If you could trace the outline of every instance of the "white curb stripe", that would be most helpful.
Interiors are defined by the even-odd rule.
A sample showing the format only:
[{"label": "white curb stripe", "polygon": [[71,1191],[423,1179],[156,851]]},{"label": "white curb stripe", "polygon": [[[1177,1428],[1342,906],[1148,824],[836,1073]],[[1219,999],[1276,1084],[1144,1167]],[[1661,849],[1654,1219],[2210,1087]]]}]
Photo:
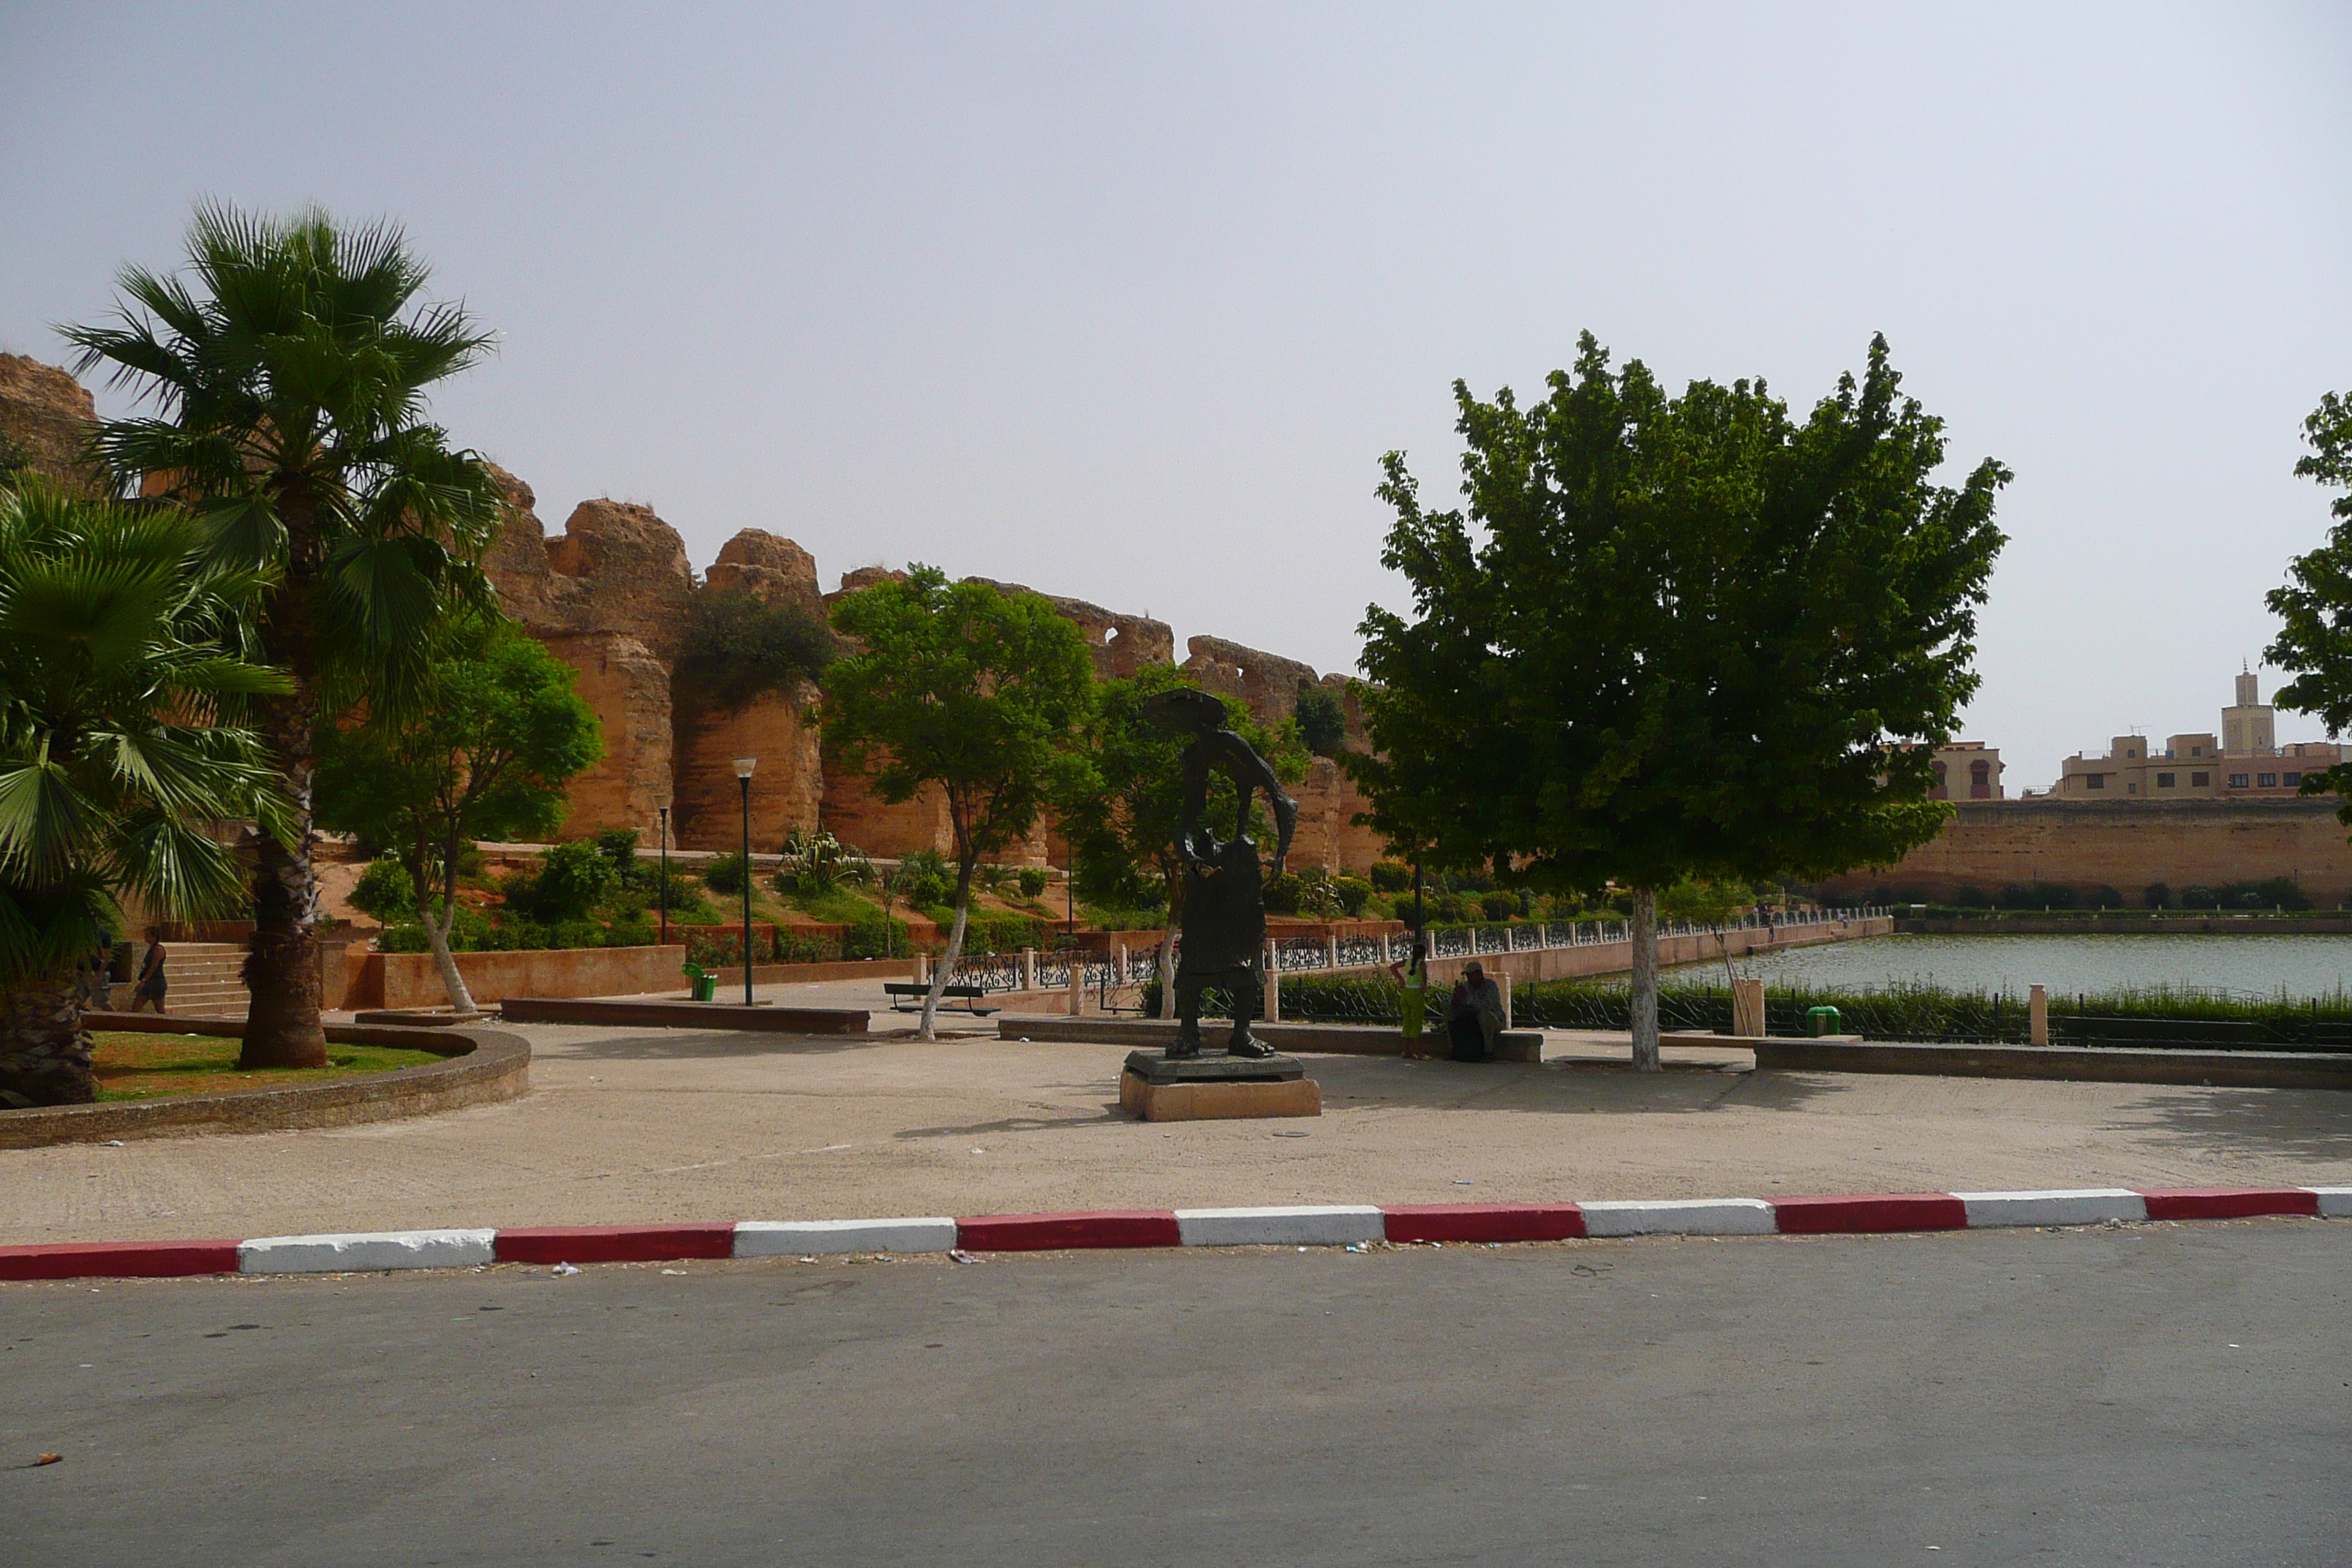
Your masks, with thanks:
[{"label": "white curb stripe", "polygon": [[1369,1205],[1178,1209],[1176,1213],[1181,1244],[1187,1247],[1255,1245],[1341,1246],[1385,1238],[1385,1219],[1381,1209]]},{"label": "white curb stripe", "polygon": [[1771,1204],[1758,1198],[1733,1199],[1580,1202],[1588,1237],[1614,1237],[1655,1234],[1685,1235],[1773,1235],[1779,1231]]},{"label": "white curb stripe", "polygon": [[1951,1194],[1965,1203],[1969,1227],[2086,1225],[2114,1220],[2134,1222],[2147,1219],[2146,1198],[2128,1189],[2106,1188]]},{"label": "white curb stripe", "polygon": [[282,1237],[248,1239],[239,1245],[239,1271],[248,1274],[381,1270],[397,1268],[472,1267],[495,1262],[494,1230],[482,1228]]},{"label": "white curb stripe", "polygon": [[957,1224],[952,1217],[909,1217],[900,1218],[790,1222],[746,1221],[735,1226],[733,1255],[738,1258],[870,1252],[917,1253],[950,1251],[957,1246]]},{"label": "white curb stripe", "polygon": [[2317,1199],[2317,1212],[2320,1217],[2336,1218],[2352,1218],[2352,1186],[2332,1186],[2305,1189],[2313,1192]]}]

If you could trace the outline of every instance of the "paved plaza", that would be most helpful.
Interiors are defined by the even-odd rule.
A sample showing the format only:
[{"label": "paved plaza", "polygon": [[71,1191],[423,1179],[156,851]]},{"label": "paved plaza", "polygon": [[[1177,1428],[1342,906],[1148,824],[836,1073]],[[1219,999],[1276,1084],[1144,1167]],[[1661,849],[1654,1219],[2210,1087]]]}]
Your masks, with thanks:
[{"label": "paved plaza", "polygon": [[[1640,1077],[1562,1058],[1540,1065],[1417,1063],[1371,1057],[1301,1056],[1325,1091],[1326,1113],[1316,1121],[1139,1124],[1116,1110],[1121,1045],[1018,1042],[993,1037],[830,1039],[655,1029],[523,1026],[536,1055],[527,1098],[432,1117],[334,1129],[0,1151],[0,1244],[418,1228],[813,1218],[1297,1203],[1387,1204],[2249,1184],[2352,1184],[2352,1096],[2322,1092],[1706,1069]],[[1734,1066],[1738,1052],[1705,1050],[1673,1055]],[[1553,1053],[1593,1052],[1560,1036]]]}]

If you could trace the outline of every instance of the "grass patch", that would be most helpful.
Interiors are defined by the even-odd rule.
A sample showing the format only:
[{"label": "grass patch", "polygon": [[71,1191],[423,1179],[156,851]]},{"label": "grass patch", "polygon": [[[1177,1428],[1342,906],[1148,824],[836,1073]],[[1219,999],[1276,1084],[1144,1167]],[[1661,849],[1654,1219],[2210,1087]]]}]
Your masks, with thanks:
[{"label": "grass patch", "polygon": [[93,1064],[100,1101],[142,1100],[332,1082],[444,1060],[438,1054],[422,1050],[373,1046],[330,1045],[328,1067],[238,1071],[236,1065],[242,1043],[234,1037],[103,1031],[93,1033]]}]

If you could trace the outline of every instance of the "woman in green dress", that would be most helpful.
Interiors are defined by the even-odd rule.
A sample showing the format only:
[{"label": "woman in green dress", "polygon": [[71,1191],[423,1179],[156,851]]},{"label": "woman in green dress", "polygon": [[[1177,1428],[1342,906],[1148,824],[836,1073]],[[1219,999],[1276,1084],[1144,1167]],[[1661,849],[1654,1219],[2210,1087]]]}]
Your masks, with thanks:
[{"label": "woman in green dress", "polygon": [[1409,1060],[1429,1059],[1429,1054],[1421,1048],[1429,980],[1426,969],[1427,947],[1416,939],[1404,961],[1389,965],[1389,972],[1401,988],[1401,1031],[1403,1041],[1402,1058]]}]

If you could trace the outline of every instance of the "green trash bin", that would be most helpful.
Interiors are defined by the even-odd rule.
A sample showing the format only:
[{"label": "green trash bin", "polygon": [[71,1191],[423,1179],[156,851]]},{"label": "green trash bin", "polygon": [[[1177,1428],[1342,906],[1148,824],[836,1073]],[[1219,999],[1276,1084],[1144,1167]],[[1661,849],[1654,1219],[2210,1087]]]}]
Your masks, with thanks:
[{"label": "green trash bin", "polygon": [[1810,1035],[1817,1037],[1843,1034],[1841,1015],[1836,1007],[1825,1005],[1818,1005],[1808,1009],[1806,1016]]},{"label": "green trash bin", "polygon": [[698,1002],[714,1002],[718,977],[716,973],[705,970],[698,964],[690,963],[684,966],[682,973],[689,979],[691,999]]}]

